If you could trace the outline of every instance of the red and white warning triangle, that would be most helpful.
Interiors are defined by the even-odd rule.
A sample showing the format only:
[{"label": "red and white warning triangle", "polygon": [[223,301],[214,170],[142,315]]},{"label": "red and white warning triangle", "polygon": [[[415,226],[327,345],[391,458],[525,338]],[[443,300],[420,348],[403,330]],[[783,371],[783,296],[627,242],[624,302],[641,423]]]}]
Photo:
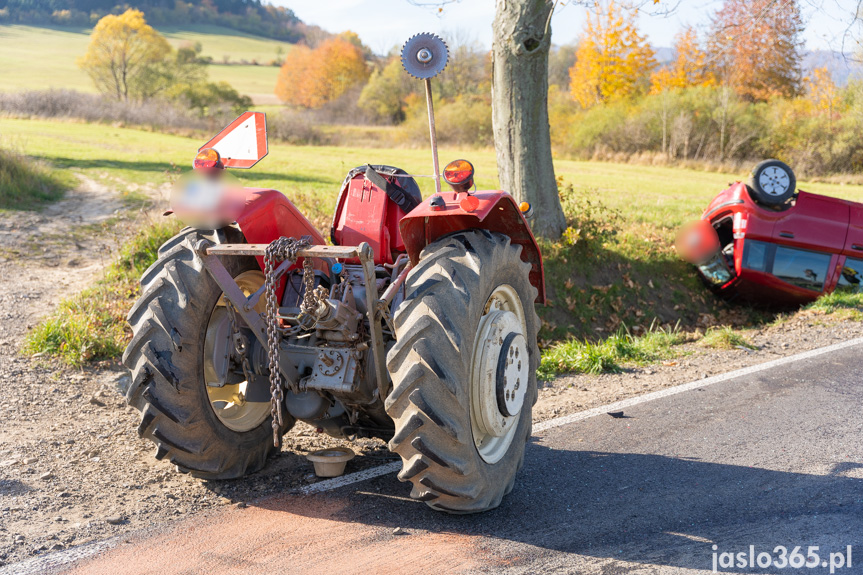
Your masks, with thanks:
[{"label": "red and white warning triangle", "polygon": [[236,119],[212,139],[201,147],[199,151],[206,148],[213,148],[220,154],[224,168],[250,168],[267,155],[268,149],[265,113],[260,112],[245,112]]}]

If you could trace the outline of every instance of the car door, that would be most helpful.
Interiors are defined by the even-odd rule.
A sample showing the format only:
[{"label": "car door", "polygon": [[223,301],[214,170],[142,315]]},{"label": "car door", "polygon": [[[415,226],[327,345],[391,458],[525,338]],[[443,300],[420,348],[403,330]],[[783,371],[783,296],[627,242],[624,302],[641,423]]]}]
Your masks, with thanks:
[{"label": "car door", "polygon": [[[850,202],[807,193],[800,191],[794,206],[783,213],[773,226],[773,240],[779,244],[821,252],[836,254],[842,253],[846,246],[850,215]],[[859,238],[863,244],[863,232]]]},{"label": "car door", "polygon": [[863,258],[863,204],[850,203],[850,221],[843,251],[845,255],[856,258]]}]

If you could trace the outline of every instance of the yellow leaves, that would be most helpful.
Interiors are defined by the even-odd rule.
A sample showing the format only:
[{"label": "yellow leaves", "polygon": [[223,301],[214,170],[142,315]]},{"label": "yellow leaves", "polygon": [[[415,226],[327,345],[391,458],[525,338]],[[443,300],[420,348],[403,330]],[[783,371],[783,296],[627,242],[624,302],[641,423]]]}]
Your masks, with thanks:
[{"label": "yellow leaves", "polygon": [[620,11],[614,1],[610,0],[605,6],[597,5],[595,14],[588,13],[585,29],[580,39],[576,62],[570,71],[571,91],[574,99],[585,109],[599,103],[616,100],[644,91],[648,83],[648,75],[655,64],[654,53],[644,37],[639,34],[631,14]]},{"label": "yellow leaves", "polygon": [[133,9],[129,9],[121,15],[107,15],[100,19],[93,31],[88,49],[84,56],[78,60],[78,65],[89,74],[100,91],[114,95],[119,99],[127,99],[130,93],[130,88],[148,66],[165,60],[171,52],[171,47],[161,35],[146,23],[143,12]]},{"label": "yellow leaves", "polygon": [[839,92],[833,80],[829,69],[825,67],[821,67],[813,70],[811,76],[806,79],[808,99],[817,111],[826,113],[832,116],[839,106],[840,102]]},{"label": "yellow leaves", "polygon": [[317,108],[339,97],[351,88],[364,82],[370,76],[357,35],[348,31],[339,37],[325,41],[314,50],[298,45],[289,53],[280,71],[275,90],[276,95],[286,103],[311,108]]},{"label": "yellow leaves", "polygon": [[687,27],[676,35],[674,48],[676,53],[675,61],[669,66],[661,69],[651,75],[651,93],[656,94],[668,90],[680,89],[699,86],[711,86],[716,84],[715,76],[706,66],[706,54],[699,45],[696,30],[691,27]]}]

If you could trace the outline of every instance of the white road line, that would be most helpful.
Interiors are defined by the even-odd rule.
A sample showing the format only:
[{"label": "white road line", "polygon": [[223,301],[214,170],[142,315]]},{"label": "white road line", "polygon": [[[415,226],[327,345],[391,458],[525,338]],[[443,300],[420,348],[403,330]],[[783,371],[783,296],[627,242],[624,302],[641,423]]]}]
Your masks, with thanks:
[{"label": "white road line", "polygon": [[857,338],[839,343],[789,356],[699,380],[623,400],[610,404],[545,421],[534,425],[533,432],[538,433],[557,427],[584,420],[599,415],[622,410],[643,403],[704,387],[771,369],[783,365],[816,357],[839,350],[857,345],[863,344],[863,338]]},{"label": "white road line", "polygon": [[403,464],[399,461],[394,462],[326,480],[296,489],[295,493],[303,495],[307,495],[329,491],[348,485],[369,479],[379,477],[391,473],[398,472],[401,468]]},{"label": "white road line", "polygon": [[[851,340],[804,352],[673,387],[538,423],[532,427],[535,434],[557,427],[570,424],[610,412],[619,411],[644,403],[760,372],[791,363],[813,358],[839,350],[863,344],[863,338],[856,338]],[[110,539],[91,543],[27,560],[0,568],[0,575],[33,575],[93,556],[116,545],[119,541],[118,536]],[[326,492],[359,482],[396,472],[401,469],[401,462],[393,462],[387,464],[316,483],[298,489],[293,492],[302,495],[308,495]]]}]

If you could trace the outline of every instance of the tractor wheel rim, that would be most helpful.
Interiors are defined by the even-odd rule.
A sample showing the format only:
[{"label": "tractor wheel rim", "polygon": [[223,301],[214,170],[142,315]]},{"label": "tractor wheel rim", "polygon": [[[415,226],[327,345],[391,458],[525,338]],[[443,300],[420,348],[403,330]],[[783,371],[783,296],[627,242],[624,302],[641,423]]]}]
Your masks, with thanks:
[{"label": "tractor wheel rim", "polygon": [[484,461],[492,465],[504,457],[514,438],[528,388],[530,363],[527,348],[525,313],[517,291],[509,285],[503,284],[496,288],[486,302],[474,341],[471,365],[470,398],[471,429],[476,449]]},{"label": "tractor wheel rim", "polygon": [[[270,413],[270,404],[266,402],[245,402],[247,380],[232,384],[228,383],[220,387],[208,385],[209,382],[217,382],[223,377],[228,367],[228,358],[236,355],[232,338],[229,315],[227,311],[225,297],[221,296],[214,308],[207,326],[204,345],[203,380],[210,404],[216,416],[223,425],[235,432],[247,432],[257,427],[266,420]],[[234,279],[238,286],[247,296],[258,290],[264,283],[263,273],[256,270],[245,271]],[[260,312],[265,303],[262,297],[254,310]]]}]

